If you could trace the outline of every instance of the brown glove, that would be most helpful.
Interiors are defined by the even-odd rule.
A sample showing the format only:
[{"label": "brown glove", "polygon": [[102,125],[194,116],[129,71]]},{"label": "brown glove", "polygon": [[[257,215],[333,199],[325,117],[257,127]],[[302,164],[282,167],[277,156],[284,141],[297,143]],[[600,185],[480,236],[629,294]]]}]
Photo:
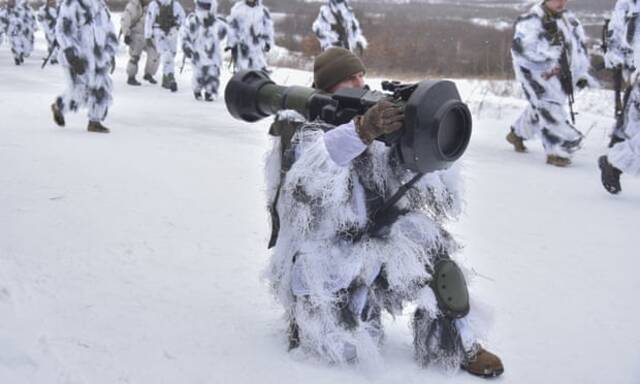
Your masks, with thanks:
[{"label": "brown glove", "polygon": [[373,142],[374,139],[382,135],[396,131],[402,127],[404,119],[404,109],[401,107],[387,100],[381,100],[368,110],[364,115],[356,117],[355,122],[357,132],[362,141],[367,145]]}]

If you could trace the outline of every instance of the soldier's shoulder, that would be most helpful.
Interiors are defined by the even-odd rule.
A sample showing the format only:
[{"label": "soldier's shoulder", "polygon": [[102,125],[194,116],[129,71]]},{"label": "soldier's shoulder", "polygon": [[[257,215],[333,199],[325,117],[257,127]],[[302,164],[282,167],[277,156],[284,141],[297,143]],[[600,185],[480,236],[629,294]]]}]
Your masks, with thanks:
[{"label": "soldier's shoulder", "polygon": [[541,8],[542,7],[534,6],[527,12],[521,15],[515,20],[514,25],[514,29],[517,33],[517,31],[528,30],[528,29],[541,27],[544,14]]},{"label": "soldier's shoulder", "polygon": [[579,19],[575,13],[571,11],[566,11],[565,16],[568,22],[574,27],[576,27],[580,25],[581,24]]}]

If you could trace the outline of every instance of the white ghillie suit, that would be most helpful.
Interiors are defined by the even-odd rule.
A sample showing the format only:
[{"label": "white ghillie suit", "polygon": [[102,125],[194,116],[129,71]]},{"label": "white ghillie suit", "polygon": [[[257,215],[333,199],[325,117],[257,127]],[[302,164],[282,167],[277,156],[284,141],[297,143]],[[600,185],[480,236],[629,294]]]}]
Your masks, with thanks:
[{"label": "white ghillie suit", "polygon": [[227,46],[231,47],[234,58],[235,71],[246,70],[266,70],[267,68],[265,53],[269,51],[274,44],[274,37],[273,22],[268,8],[263,5],[261,0],[256,0],[254,6],[247,5],[247,1],[243,0],[236,3],[232,8],[228,20],[229,30]]},{"label": "white ghillie suit", "polygon": [[[44,33],[48,47],[48,53],[51,53],[50,64],[56,64],[59,50],[59,48],[53,48],[56,40],[55,29],[58,13],[58,6],[50,6],[48,2],[47,2],[38,9],[36,16]],[[55,53],[51,51],[55,49]]]},{"label": "white ghillie suit", "polygon": [[[586,38],[582,25],[572,12],[566,11],[557,19],[546,17],[544,7],[540,4],[535,6],[527,13],[519,17],[515,24],[515,29],[511,53],[517,80],[521,83],[525,94],[530,104],[511,129],[515,134],[525,139],[530,139],[537,135],[541,135],[546,154],[567,158],[580,147],[583,136],[572,124],[567,110],[568,96],[562,88],[559,76],[555,75],[545,80],[544,77],[560,66],[560,62],[563,46],[567,46],[574,88],[579,81],[586,81],[593,86],[596,82],[588,73],[590,62],[585,44]],[[548,31],[555,27],[558,32],[555,37]],[[549,27],[545,29],[544,22],[547,22]]]},{"label": "white ghillie suit", "polygon": [[[436,260],[450,258],[460,247],[443,226],[445,221],[458,215],[461,208],[459,178],[455,170],[429,173],[396,204],[398,216],[374,234],[367,234],[365,230],[370,212],[380,207],[381,199],[386,200],[415,174],[400,167],[392,150],[377,141],[368,146],[362,143],[352,123],[342,125],[326,133],[321,129],[333,127],[315,123],[293,123],[302,125],[293,136],[291,149],[282,152],[281,140],[275,140],[274,147],[267,160],[268,201],[271,207],[276,198],[280,227],[279,234],[266,275],[279,302],[284,306],[288,319],[297,326],[290,331],[302,350],[328,362],[341,364],[357,362],[366,366],[376,365],[380,358],[379,348],[383,335],[380,312],[386,310],[395,315],[400,314],[404,304],[413,303],[418,306],[413,322],[416,357],[422,365],[435,364],[454,370],[460,367],[463,350],[472,350],[477,346],[475,332],[479,325],[469,316],[452,322],[441,315],[434,294],[429,285]],[[295,159],[279,189],[282,162],[289,163]],[[272,132],[279,131],[278,124],[294,121],[291,117],[281,115],[272,128]]]},{"label": "white ghillie suit", "polygon": [[633,82],[630,94],[625,106],[623,123],[620,130],[613,133],[619,141],[610,149],[607,157],[611,164],[623,172],[635,175],[640,175],[640,84],[637,67],[640,62],[640,2],[632,0],[618,0],[611,18],[607,38],[608,50],[604,60],[608,68],[614,68],[621,65],[624,72]]},{"label": "white ghillie suit", "polygon": [[14,56],[17,65],[21,64],[24,60],[24,58],[29,57],[33,50],[34,44],[34,34],[37,28],[36,20],[33,12],[28,4],[25,0],[17,0],[15,7],[7,7],[6,11],[7,23],[6,35],[11,45],[11,50]]},{"label": "white ghillie suit", "polygon": [[320,12],[312,27],[319,41],[323,51],[331,47],[341,47],[361,54],[367,46],[367,41],[363,34],[358,21],[346,0],[329,0],[328,4],[324,5],[320,8]]},{"label": "white ghillie suit", "polygon": [[213,0],[209,10],[199,8],[196,2],[196,11],[189,15],[181,32],[182,46],[183,52],[190,54],[193,67],[192,88],[195,94],[199,95],[202,91],[214,97],[218,95],[222,62],[222,41],[227,35],[227,26],[224,19],[216,16],[217,2]]},{"label": "white ghillie suit", "polygon": [[152,38],[155,43],[155,46],[161,58],[163,69],[163,74],[172,76],[175,72],[175,58],[177,51],[177,41],[180,28],[184,21],[185,17],[185,12],[177,0],[155,0],[150,3],[147,11],[144,25],[145,31],[144,35],[146,39]]},{"label": "white ghillie suit", "polygon": [[59,14],[56,26],[56,37],[60,47],[59,60],[65,72],[68,87],[65,93],[57,98],[55,102],[60,112],[76,111],[82,106],[87,106],[89,120],[93,122],[100,122],[105,119],[109,108],[112,102],[112,81],[110,75],[115,59],[118,42],[107,6],[102,0],[62,0],[59,9]]},{"label": "white ghillie suit", "polygon": [[127,74],[129,78],[135,78],[138,71],[138,66],[142,53],[146,52],[146,63],[144,72],[145,76],[151,76],[155,75],[159,67],[160,59],[158,52],[153,44],[147,44],[145,37],[145,17],[150,4],[149,0],[130,0],[127,4],[121,18],[121,30],[123,34],[128,41],[130,58],[127,64]]}]

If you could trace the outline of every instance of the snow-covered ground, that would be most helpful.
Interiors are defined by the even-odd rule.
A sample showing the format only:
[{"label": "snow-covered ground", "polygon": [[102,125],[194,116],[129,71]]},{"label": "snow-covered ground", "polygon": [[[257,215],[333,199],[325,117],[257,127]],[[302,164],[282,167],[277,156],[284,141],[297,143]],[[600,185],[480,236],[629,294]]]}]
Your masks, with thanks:
[{"label": "snow-covered ground", "polygon": [[[36,51],[23,67],[15,67],[6,44],[0,48],[0,383],[70,384],[325,383],[475,383],[483,381],[462,372],[451,377],[434,369],[424,370],[413,363],[409,314],[385,321],[387,336],[383,350],[384,366],[372,372],[352,367],[330,367],[287,354],[282,312],[259,277],[267,261],[268,220],[264,204],[263,162],[269,144],[267,120],[252,125],[232,120],[222,102],[196,102],[191,95],[189,67],[178,78],[180,89],[177,95],[147,84],[137,88],[126,86],[124,68],[127,59],[122,49],[115,75],[115,102],[107,120],[111,135],[88,134],[85,114],[69,115],[65,129],[53,125],[49,105],[64,86],[60,67],[39,68],[44,51],[40,34]],[[461,258],[474,268],[472,283],[479,297],[492,308],[493,325],[486,345],[501,356],[507,370],[498,383],[640,383],[639,293],[637,234],[640,215],[640,179],[623,176],[623,195],[612,197],[601,188],[595,158],[604,151],[611,112],[610,93],[594,90],[578,96],[579,128],[590,135],[571,168],[561,169],[545,165],[540,142],[531,142],[528,155],[514,153],[503,137],[525,103],[509,95],[510,84],[460,80],[459,87],[475,113],[473,141],[462,161],[467,188],[465,215],[450,228],[466,245]],[[310,84],[309,73],[276,68],[273,78],[284,84]]]}]

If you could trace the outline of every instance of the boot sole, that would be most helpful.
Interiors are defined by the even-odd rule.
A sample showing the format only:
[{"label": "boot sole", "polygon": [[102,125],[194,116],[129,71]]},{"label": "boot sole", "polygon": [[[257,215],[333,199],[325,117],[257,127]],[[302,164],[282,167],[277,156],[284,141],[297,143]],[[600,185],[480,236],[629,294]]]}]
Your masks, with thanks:
[{"label": "boot sole", "polygon": [[99,133],[110,133],[110,131],[108,129],[106,130],[87,129],[88,132]]},{"label": "boot sole", "polygon": [[567,163],[561,162],[563,163],[558,163],[554,161],[551,161],[547,160],[547,164],[562,168],[565,168],[571,165],[571,162],[565,162]]},{"label": "boot sole", "polygon": [[472,375],[484,378],[495,378],[503,374],[504,373],[504,369],[498,369],[494,371],[486,373],[476,372],[470,371],[465,368],[466,367],[460,367],[467,372]]}]

